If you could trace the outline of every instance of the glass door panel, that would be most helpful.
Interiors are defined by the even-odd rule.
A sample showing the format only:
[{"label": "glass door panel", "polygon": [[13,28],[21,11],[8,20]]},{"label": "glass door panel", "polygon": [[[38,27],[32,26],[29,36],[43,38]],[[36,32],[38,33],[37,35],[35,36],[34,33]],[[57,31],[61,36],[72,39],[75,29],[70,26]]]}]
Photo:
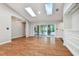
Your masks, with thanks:
[{"label": "glass door panel", "polygon": [[36,25],[38,26],[34,27],[34,30],[37,35],[53,35],[55,32],[55,26],[53,25]]}]

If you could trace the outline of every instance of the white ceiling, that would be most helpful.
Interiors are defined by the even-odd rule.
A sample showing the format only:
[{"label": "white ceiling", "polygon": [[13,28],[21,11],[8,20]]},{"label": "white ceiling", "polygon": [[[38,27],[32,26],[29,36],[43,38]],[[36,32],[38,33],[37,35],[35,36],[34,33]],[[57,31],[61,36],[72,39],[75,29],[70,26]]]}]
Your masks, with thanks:
[{"label": "white ceiling", "polygon": [[[52,22],[50,21],[55,22],[63,20],[62,17],[63,19],[63,4],[59,3],[54,3],[54,11],[52,15],[53,16],[47,16],[46,13],[45,7],[45,3],[8,3],[7,5],[21,15],[26,19],[30,21],[31,22]],[[25,9],[27,7],[31,7],[37,16],[35,17],[31,17]],[[56,11],[57,7],[59,10],[60,11]],[[38,11],[42,12],[39,14]]]}]

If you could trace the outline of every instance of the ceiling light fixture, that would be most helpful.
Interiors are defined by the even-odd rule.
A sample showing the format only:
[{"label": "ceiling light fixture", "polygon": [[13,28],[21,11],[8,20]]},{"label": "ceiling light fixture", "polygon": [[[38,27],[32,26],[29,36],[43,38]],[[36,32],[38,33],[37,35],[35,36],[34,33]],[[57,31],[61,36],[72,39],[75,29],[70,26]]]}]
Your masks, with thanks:
[{"label": "ceiling light fixture", "polygon": [[38,11],[39,14],[42,12]]},{"label": "ceiling light fixture", "polygon": [[31,7],[28,7],[24,9],[33,17],[36,17],[36,15],[33,11]]},{"label": "ceiling light fixture", "polygon": [[45,4],[45,7],[47,15],[52,15],[53,8],[53,4],[51,3],[47,3],[49,4]]}]

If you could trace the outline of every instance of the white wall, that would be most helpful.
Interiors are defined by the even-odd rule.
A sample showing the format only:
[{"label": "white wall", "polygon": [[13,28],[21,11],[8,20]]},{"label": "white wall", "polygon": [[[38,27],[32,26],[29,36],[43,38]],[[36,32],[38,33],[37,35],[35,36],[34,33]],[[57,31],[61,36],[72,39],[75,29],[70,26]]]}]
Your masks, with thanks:
[{"label": "white wall", "polygon": [[27,20],[25,26],[26,37],[29,37],[30,33],[30,27],[29,29],[30,25],[30,24]]},{"label": "white wall", "polygon": [[15,19],[19,19],[18,18],[14,19],[16,18],[12,18],[12,27],[11,25],[12,29],[12,32],[11,30],[12,34],[12,36],[11,34],[12,38],[16,38],[25,36],[25,24],[21,21]]},{"label": "white wall", "polygon": [[63,19],[64,17],[63,22],[64,27],[65,31],[67,29],[72,29],[72,19],[71,15],[67,15],[69,14],[65,15],[64,15]]},{"label": "white wall", "polygon": [[[64,15],[63,19],[64,21],[63,20],[64,24],[64,33],[63,31],[64,35],[64,44],[70,51],[73,55],[78,55],[79,57],[79,8],[76,7],[79,7],[79,5],[73,4],[74,5],[76,6],[74,7],[72,6],[73,9],[69,10],[73,13],[66,14],[68,15],[62,14]],[[74,9],[74,12],[71,11],[73,11]],[[77,9],[75,9],[75,8],[76,8]],[[67,30],[66,31],[66,29],[67,29]]]},{"label": "white wall", "polygon": [[75,30],[79,31],[79,9],[74,13],[72,15],[72,29]]},{"label": "white wall", "polygon": [[32,23],[30,23],[29,32],[29,36],[34,36],[34,24]]},{"label": "white wall", "polygon": [[[3,14],[5,13],[1,11],[1,7],[0,9],[0,43],[3,42],[12,40],[11,39],[11,17],[9,15],[5,14]],[[8,26],[9,30],[6,29]]]},{"label": "white wall", "polygon": [[[10,41],[11,37],[11,18],[9,12],[7,12],[0,4],[0,44],[1,42]],[[6,29],[8,26],[9,30]]]},{"label": "white wall", "polygon": [[[6,5],[0,4],[0,44],[4,42],[11,41],[11,16],[15,16],[21,19],[23,18],[21,17],[13,11],[5,6]],[[8,26],[9,30],[6,29]]]},{"label": "white wall", "polygon": [[56,24],[56,38],[63,38],[63,22],[59,22],[61,23]]}]

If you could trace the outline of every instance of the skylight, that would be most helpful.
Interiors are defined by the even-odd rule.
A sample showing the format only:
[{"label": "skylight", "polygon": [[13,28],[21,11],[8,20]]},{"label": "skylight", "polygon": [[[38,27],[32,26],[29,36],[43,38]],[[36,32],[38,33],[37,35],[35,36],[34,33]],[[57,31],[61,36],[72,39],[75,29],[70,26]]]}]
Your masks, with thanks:
[{"label": "skylight", "polygon": [[47,15],[52,15],[53,8],[53,4],[51,3],[47,3],[49,4],[45,4],[45,7]]},{"label": "skylight", "polygon": [[31,8],[32,7],[28,7],[24,9],[33,17],[36,17],[36,15]]}]

